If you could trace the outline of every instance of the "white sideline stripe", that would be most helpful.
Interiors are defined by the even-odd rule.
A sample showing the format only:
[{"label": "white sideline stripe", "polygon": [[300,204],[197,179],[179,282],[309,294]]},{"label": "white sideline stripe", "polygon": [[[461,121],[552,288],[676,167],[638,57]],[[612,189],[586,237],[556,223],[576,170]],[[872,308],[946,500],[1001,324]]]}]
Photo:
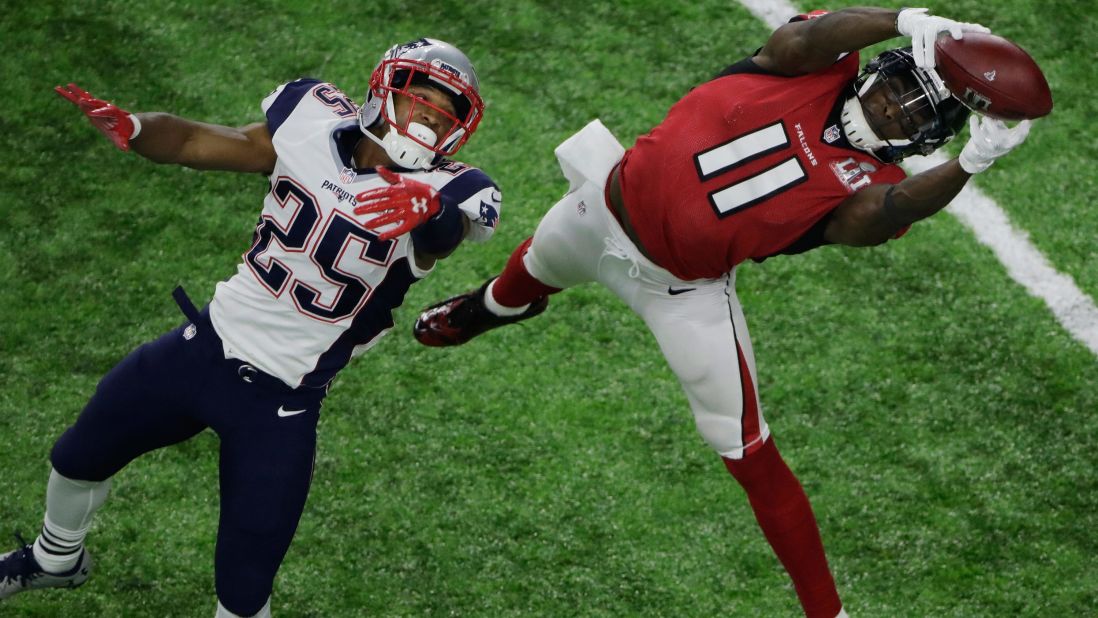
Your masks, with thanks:
[{"label": "white sideline stripe", "polygon": [[[1064,328],[1087,347],[1093,354],[1098,355],[1098,308],[1090,297],[1081,291],[1070,276],[1059,272],[1052,267],[1044,255],[1030,242],[1026,233],[1014,227],[1004,211],[989,197],[970,182],[946,210],[968,227],[980,242],[991,249],[1013,279],[1019,283],[1032,295],[1044,301]],[[915,157],[909,160],[906,166],[911,172],[918,173],[947,161],[948,157],[939,152],[927,157]]]},{"label": "white sideline stripe", "polygon": [[[970,182],[946,210],[970,229],[979,242],[990,248],[1006,269],[1008,274],[1032,295],[1044,301],[1062,326],[1098,357],[1098,308],[1093,300],[1079,289],[1072,277],[1056,271],[1044,256],[1030,242],[1026,233],[1015,228],[1003,210],[989,197]],[[801,12],[785,0],[738,0],[746,9],[774,30]],[[939,152],[927,157],[912,157],[905,166],[912,172],[918,173],[947,161],[948,157]]]}]

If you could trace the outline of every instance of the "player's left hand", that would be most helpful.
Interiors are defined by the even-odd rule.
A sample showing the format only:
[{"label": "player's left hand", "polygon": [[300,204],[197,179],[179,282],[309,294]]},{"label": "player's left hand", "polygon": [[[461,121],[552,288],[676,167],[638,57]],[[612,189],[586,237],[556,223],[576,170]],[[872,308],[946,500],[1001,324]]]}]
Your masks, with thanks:
[{"label": "player's left hand", "polygon": [[387,182],[389,186],[364,191],[356,195],[357,206],[353,209],[356,215],[376,214],[377,216],[366,223],[367,228],[376,232],[381,228],[391,224],[396,226],[378,235],[380,240],[390,240],[414,229],[441,211],[441,203],[437,191],[428,184],[404,177],[384,167],[378,166],[376,170],[380,177]]},{"label": "player's left hand", "polygon": [[970,138],[963,148],[958,158],[959,163],[964,170],[970,174],[975,174],[986,170],[997,159],[1005,155],[1024,142],[1031,128],[1031,120],[1024,120],[1011,127],[1001,120],[973,115],[969,117]]},{"label": "player's left hand", "polygon": [[917,66],[924,68],[933,68],[936,64],[934,53],[936,39],[939,33],[948,31],[954,39],[961,39],[964,32],[971,32],[990,33],[989,29],[979,24],[958,22],[946,18],[929,15],[927,8],[907,8],[899,11],[896,22],[897,31],[904,36],[910,36],[912,40],[912,52]]},{"label": "player's left hand", "polygon": [[118,107],[111,103],[95,98],[71,82],[66,87],[56,86],[55,91],[67,100],[78,106],[89,119],[91,123],[119,149],[127,152],[130,148],[129,142],[135,135],[135,125],[129,112]]}]

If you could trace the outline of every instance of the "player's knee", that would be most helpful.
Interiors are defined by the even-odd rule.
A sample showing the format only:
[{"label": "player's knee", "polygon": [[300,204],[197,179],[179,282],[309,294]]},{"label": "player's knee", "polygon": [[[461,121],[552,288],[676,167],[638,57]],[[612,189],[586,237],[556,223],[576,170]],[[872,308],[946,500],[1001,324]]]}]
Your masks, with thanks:
[{"label": "player's knee", "polygon": [[113,476],[114,471],[95,464],[90,456],[82,446],[82,440],[76,435],[75,427],[69,427],[54,444],[50,454],[50,461],[56,471],[65,478],[77,481],[102,482]]},{"label": "player's knee", "polygon": [[723,456],[727,456],[731,453],[735,453],[743,448],[741,425],[738,418],[694,409],[695,423],[698,431],[710,447]]}]

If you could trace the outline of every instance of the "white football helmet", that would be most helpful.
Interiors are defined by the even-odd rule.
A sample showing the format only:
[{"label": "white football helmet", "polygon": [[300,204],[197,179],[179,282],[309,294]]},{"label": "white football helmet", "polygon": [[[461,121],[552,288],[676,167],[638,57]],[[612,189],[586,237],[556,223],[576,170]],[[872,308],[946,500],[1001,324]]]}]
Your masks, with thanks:
[{"label": "white football helmet", "polygon": [[[471,62],[459,49],[438,39],[422,38],[417,40],[390,47],[372,73],[364,104],[359,108],[358,119],[360,127],[367,136],[383,147],[392,160],[400,166],[415,169],[429,168],[441,157],[455,154],[475,130],[483,115],[484,104],[479,95],[479,82]],[[415,116],[411,112],[406,119],[397,118],[394,105],[394,93],[411,99],[413,112],[418,105],[426,106],[448,118],[452,124],[447,132],[440,136],[427,127],[410,119]],[[426,100],[409,92],[408,88],[415,84],[432,86],[450,95],[457,115],[451,114]],[[381,139],[368,130],[382,121],[390,127],[387,134]]]}]

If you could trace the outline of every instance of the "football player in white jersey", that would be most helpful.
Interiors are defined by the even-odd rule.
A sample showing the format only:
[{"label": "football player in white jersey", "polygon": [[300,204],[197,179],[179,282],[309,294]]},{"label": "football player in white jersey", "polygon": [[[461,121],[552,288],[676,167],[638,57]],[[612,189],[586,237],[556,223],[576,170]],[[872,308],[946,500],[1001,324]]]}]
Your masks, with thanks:
[{"label": "football player in white jersey", "polygon": [[118,147],[157,161],[196,168],[268,174],[271,183],[252,240],[234,276],[217,285],[211,304],[198,311],[179,288],[174,294],[187,319],[180,327],[136,349],[106,375],[73,426],[58,439],[52,451],[44,523],[38,539],[0,557],[0,600],[33,588],[81,586],[93,565],[83,543],[94,513],[106,499],[111,477],[139,454],[186,440],[210,426],[221,439],[220,473],[221,509],[215,560],[217,616],[269,616],[273,579],[296,530],[311,480],[319,409],[334,375],[393,327],[392,314],[409,288],[466,239],[486,241],[498,221],[501,193],[485,172],[450,159],[474,132],[485,111],[473,65],[460,50],[442,41],[424,38],[390,48],[373,72],[365,102],[359,107],[332,84],[306,78],[281,85],[261,102],[266,121],[235,128],[201,123],[162,113],[133,114],[93,97],[73,84],[56,90],[85,113],[93,125]]}]

